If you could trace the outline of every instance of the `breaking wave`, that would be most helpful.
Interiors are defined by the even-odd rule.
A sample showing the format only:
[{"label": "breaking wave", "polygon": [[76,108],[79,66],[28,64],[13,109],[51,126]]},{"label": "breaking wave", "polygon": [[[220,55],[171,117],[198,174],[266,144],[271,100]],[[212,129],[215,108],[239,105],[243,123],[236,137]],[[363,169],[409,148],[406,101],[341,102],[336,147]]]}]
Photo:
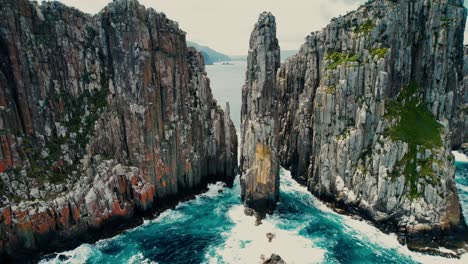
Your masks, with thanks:
[{"label": "breaking wave", "polygon": [[[280,255],[288,263],[447,263],[468,263],[468,256],[464,255],[461,260],[430,256],[413,252],[398,243],[395,235],[384,234],[367,222],[337,214],[309,193],[305,187],[294,181],[288,171],[281,170],[281,200],[275,213],[263,220],[261,225],[255,225],[255,217],[245,216],[240,197],[239,177],[232,188],[225,188],[223,183],[208,185],[208,191],[197,196],[193,200],[181,203],[175,209],[165,211],[154,220],[146,221],[143,225],[125,232],[113,238],[99,241],[92,245],[84,244],[73,250],[46,256],[40,263],[172,263],[261,263],[262,257],[267,258],[273,253]],[[466,173],[467,167],[457,163],[457,182],[462,193],[468,185]],[[275,237],[269,242],[266,233],[272,233]],[[465,209],[468,201],[462,197]]]}]

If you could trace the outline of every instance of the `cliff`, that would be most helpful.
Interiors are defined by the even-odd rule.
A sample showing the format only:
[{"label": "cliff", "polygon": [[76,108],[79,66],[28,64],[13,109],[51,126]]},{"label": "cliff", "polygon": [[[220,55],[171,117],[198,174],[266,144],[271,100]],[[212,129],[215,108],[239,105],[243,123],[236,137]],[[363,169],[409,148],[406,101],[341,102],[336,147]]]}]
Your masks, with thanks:
[{"label": "cliff", "polygon": [[468,45],[464,45],[464,53],[463,76],[463,80],[460,86],[460,89],[456,98],[458,107],[456,116],[454,118],[454,127],[451,132],[452,136],[452,147],[456,149],[460,149],[464,143],[468,143],[468,88]]},{"label": "cliff", "polygon": [[463,69],[463,35],[467,13],[461,0],[437,1],[433,0],[399,1],[376,0],[366,3],[357,10],[334,19],[322,30],[309,35],[298,54],[285,62],[279,70],[277,79],[278,93],[278,122],[282,125],[277,137],[281,165],[291,170],[293,177],[306,184],[309,190],[317,196],[352,213],[357,213],[372,221],[385,230],[399,233],[400,241],[415,249],[443,246],[456,249],[466,247],[467,227],[462,216],[454,177],[454,160],[450,151],[459,129],[467,124],[461,111],[464,98]]},{"label": "cliff", "polygon": [[280,50],[276,36],[276,25],[274,16],[270,13],[261,13],[250,38],[250,47],[248,57],[246,76],[246,82],[242,90],[241,135],[242,139],[241,152],[241,160],[242,178],[241,176],[242,197],[246,205],[261,214],[270,211],[274,208],[279,197],[279,162],[277,156],[277,151],[275,135],[277,130],[277,121],[275,108],[276,100],[276,76],[280,63]]},{"label": "cliff", "polygon": [[234,124],[213,98],[201,54],[186,46],[185,33],[163,14],[144,7],[134,0],[121,0],[112,2],[98,14],[91,16],[56,2],[45,2],[41,5],[25,0],[0,0],[0,140],[0,253],[4,258],[65,248],[99,237],[106,230],[112,232],[139,221],[140,217],[165,208],[206,188],[207,183],[221,180],[232,184],[237,168],[237,139]]}]

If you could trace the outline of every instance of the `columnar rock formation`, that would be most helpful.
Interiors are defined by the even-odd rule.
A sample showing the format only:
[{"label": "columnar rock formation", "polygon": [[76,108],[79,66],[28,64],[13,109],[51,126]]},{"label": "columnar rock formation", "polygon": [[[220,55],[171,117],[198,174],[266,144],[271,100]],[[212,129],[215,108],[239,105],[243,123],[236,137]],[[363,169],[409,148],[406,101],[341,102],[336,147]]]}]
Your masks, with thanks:
[{"label": "columnar rock formation", "polygon": [[274,208],[279,196],[279,163],[277,157],[277,151],[275,139],[275,134],[277,129],[275,105],[276,101],[276,76],[280,63],[280,50],[276,36],[276,23],[273,14],[265,12],[261,14],[250,37],[250,46],[246,76],[246,82],[242,90],[242,102],[241,125],[242,141],[241,160],[242,176],[241,180],[242,188],[242,197],[246,205],[261,214]]},{"label": "columnar rock formation", "polygon": [[465,45],[464,48],[463,80],[457,93],[457,96],[453,99],[456,100],[454,105],[458,105],[457,114],[454,118],[453,124],[454,130],[453,128],[451,132],[452,136],[452,146],[457,149],[461,148],[462,144],[468,143],[468,45]]},{"label": "columnar rock formation", "polygon": [[0,254],[4,256],[66,247],[94,237],[104,228],[123,223],[135,216],[154,212],[204,189],[207,183],[218,180],[233,181],[237,166],[237,140],[233,123],[217,104],[212,95],[201,54],[186,47],[185,33],[163,14],[147,9],[134,0],[119,0],[112,3],[95,16],[85,14],[56,2],[45,2],[41,5],[25,0],[0,0],[0,179]]},{"label": "columnar rock formation", "polygon": [[291,170],[294,177],[306,183],[310,191],[322,198],[359,213],[386,229],[400,232],[402,240],[416,247],[419,241],[424,241],[423,246],[436,246],[461,247],[468,237],[466,225],[462,216],[454,178],[454,161],[450,152],[452,136],[450,132],[455,131],[460,124],[466,126],[466,121],[459,121],[460,111],[466,111],[461,105],[463,98],[463,35],[466,18],[466,12],[461,0],[438,1],[434,0],[375,0],[361,6],[358,10],[336,18],[325,28],[308,36],[298,55],[285,62],[278,74],[279,121],[282,125],[278,135],[279,158],[282,165]]}]

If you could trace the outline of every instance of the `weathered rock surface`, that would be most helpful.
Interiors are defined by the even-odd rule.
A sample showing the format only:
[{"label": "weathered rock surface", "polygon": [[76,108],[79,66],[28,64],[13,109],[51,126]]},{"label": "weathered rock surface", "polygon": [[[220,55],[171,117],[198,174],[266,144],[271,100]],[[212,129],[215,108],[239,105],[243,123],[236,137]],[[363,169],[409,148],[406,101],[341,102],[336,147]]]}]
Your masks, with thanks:
[{"label": "weathered rock surface", "polygon": [[463,143],[460,148],[460,149],[462,152],[463,153],[468,156],[468,143]]},{"label": "weathered rock surface", "polygon": [[441,245],[452,248],[466,247],[467,228],[462,215],[454,179],[454,167],[451,147],[467,139],[456,139],[457,129],[466,130],[466,78],[463,82],[463,35],[466,17],[463,1],[457,0],[438,1],[432,0],[397,1],[375,0],[346,15],[333,19],[327,27],[308,36],[299,53],[284,63],[278,72],[278,121],[281,125],[278,136],[279,158],[282,166],[289,168],[295,178],[307,184],[310,191],[320,197],[364,216],[386,230],[399,232],[402,242],[408,242],[413,247],[437,247]]},{"label": "weathered rock surface", "polygon": [[250,37],[250,46],[246,76],[246,82],[242,90],[241,135],[242,139],[241,152],[241,162],[242,176],[241,180],[242,190],[242,197],[246,205],[261,214],[273,210],[279,198],[279,162],[277,158],[277,151],[275,135],[277,129],[276,114],[276,76],[280,63],[280,50],[276,36],[276,24],[274,16],[270,13],[263,12],[260,16]]},{"label": "weathered rock surface", "polygon": [[0,255],[4,257],[51,250],[76,245],[82,239],[96,238],[102,229],[127,225],[139,216],[163,209],[206,188],[206,183],[220,180],[232,183],[237,169],[237,140],[234,124],[213,98],[201,55],[193,49],[187,48],[184,32],[163,14],[144,7],[134,0],[118,0],[110,4],[94,17],[56,2],[45,2],[41,5],[25,0],[0,0],[0,197]]},{"label": "weathered rock surface", "polygon": [[263,262],[265,264],[286,264],[286,263],[279,255],[273,254],[268,259]]},{"label": "weathered rock surface", "polygon": [[468,143],[468,45],[464,45],[464,58],[463,75],[464,77],[456,97],[455,98],[456,102],[455,102],[458,106],[457,113],[454,118],[453,123],[453,129],[451,130],[452,138],[452,144],[453,148],[460,149],[464,143]]}]

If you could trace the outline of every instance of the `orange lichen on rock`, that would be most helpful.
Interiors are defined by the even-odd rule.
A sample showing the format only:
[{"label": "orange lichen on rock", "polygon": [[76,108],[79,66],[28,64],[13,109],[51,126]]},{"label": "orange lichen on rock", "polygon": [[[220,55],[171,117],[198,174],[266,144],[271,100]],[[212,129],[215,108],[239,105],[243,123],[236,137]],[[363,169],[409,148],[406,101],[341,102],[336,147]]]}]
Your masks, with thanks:
[{"label": "orange lichen on rock", "polygon": [[65,228],[68,228],[69,226],[70,221],[69,217],[70,213],[70,209],[69,206],[65,206],[61,211],[60,214],[59,221],[61,225]]},{"label": "orange lichen on rock", "polygon": [[192,168],[191,162],[185,162],[184,165],[184,173],[186,174],[190,172]]},{"label": "orange lichen on rock", "polygon": [[30,216],[33,232],[37,234],[45,234],[54,230],[56,225],[55,220],[54,218],[55,214],[53,210],[50,211],[51,215],[46,211],[36,214]]},{"label": "orange lichen on rock", "polygon": [[73,218],[75,222],[79,222],[81,215],[81,213],[79,207],[75,206],[74,205],[73,212]]},{"label": "orange lichen on rock", "polygon": [[8,140],[8,136],[3,135],[5,136],[0,136],[0,144],[1,144],[2,156],[3,156],[0,160],[0,172],[4,172],[9,169],[13,168],[13,160],[10,146],[9,141],[13,142],[14,142],[13,139]]},{"label": "orange lichen on rock", "polygon": [[1,212],[0,219],[3,223],[3,224],[7,226],[11,225],[12,221],[11,212],[11,207],[7,207]]},{"label": "orange lichen on rock", "polygon": [[5,172],[7,168],[7,164],[6,160],[0,160],[0,173],[1,173]]},{"label": "orange lichen on rock", "polygon": [[258,183],[264,184],[268,184],[270,178],[271,166],[272,162],[271,161],[271,152],[270,147],[265,145],[261,143],[257,143],[256,148],[256,153],[253,168],[254,177],[256,178]]},{"label": "orange lichen on rock", "polygon": [[132,186],[136,186],[138,184],[138,180],[136,176],[132,176],[131,180],[131,184]]},{"label": "orange lichen on rock", "polygon": [[119,202],[120,201],[114,201],[112,207],[112,215],[115,216],[124,216],[128,214],[128,209],[126,207],[122,208]]}]

